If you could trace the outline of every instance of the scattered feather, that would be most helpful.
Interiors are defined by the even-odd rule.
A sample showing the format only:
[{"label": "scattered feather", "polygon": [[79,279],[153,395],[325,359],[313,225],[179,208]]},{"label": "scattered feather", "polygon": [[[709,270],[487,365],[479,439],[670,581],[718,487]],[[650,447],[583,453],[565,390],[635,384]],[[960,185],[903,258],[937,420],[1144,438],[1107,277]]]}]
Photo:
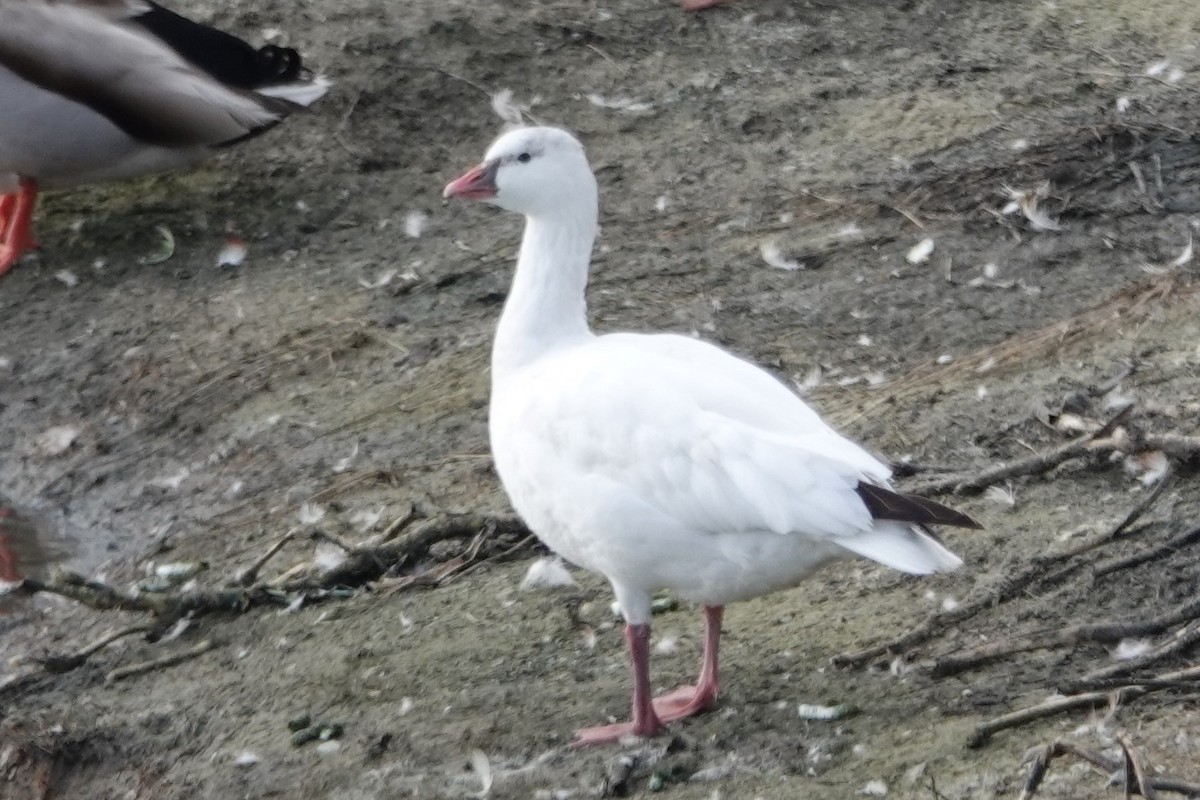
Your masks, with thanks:
[{"label": "scattered feather", "polygon": [[950,612],[956,609],[960,606],[960,602],[951,596],[946,596],[941,603],[941,609],[946,612]]},{"label": "scattered feather", "polygon": [[1023,138],[1018,138],[1009,143],[1009,148],[1015,152],[1021,152],[1029,148],[1029,143],[1027,139]]},{"label": "scattered feather", "polygon": [[521,590],[527,590],[537,588],[550,588],[576,585],[576,582],[568,571],[560,558],[554,557],[544,557],[538,559],[531,564],[520,585]]},{"label": "scattered feather", "polygon": [[174,491],[179,489],[185,480],[189,477],[191,473],[189,468],[185,466],[172,474],[159,476],[151,481],[151,485],[162,489]]},{"label": "scattered feather", "polygon": [[159,250],[152,254],[147,256],[142,256],[137,259],[139,264],[146,265],[155,265],[163,263],[170,259],[174,254],[176,245],[175,238],[171,230],[164,225],[157,225],[155,229],[160,234],[161,240]]},{"label": "scattered feather", "polygon": [[[306,597],[302,592],[296,596],[282,609],[277,612],[280,615],[293,614],[300,610],[305,603]],[[286,640],[281,638],[279,645],[282,648],[288,644]]]},{"label": "scattered feather", "polygon": [[53,276],[67,287],[72,288],[78,285],[80,280],[75,273],[66,269],[57,271]]},{"label": "scattered feather", "polygon": [[875,797],[885,797],[888,793],[888,788],[885,782],[881,780],[874,780],[867,783],[858,793],[863,795]]},{"label": "scattered feather", "polygon": [[173,583],[181,583],[193,577],[208,568],[207,562],[201,561],[186,561],[184,562],[173,562],[157,565],[153,571],[156,576]]},{"label": "scattered feather", "polygon": [[235,235],[228,236],[217,256],[216,267],[221,268],[238,268],[244,261],[248,251],[247,242],[243,237]]},{"label": "scattered feather", "polygon": [[304,525],[314,525],[324,518],[326,511],[322,506],[309,502],[305,502],[301,507],[298,515],[300,523]]},{"label": "scattered feather", "polygon": [[360,510],[355,512],[350,515],[349,520],[351,524],[355,525],[360,532],[366,532],[374,529],[382,517],[384,508],[382,506],[374,510]]},{"label": "scattered feather", "polygon": [[1152,648],[1152,644],[1147,640],[1127,638],[1119,641],[1116,647],[1112,652],[1113,659],[1120,661],[1130,660],[1135,659],[1149,652]]},{"label": "scattered feather", "polygon": [[999,266],[992,262],[988,262],[982,267],[981,271],[984,278],[990,281],[998,280],[999,274]]},{"label": "scattered feather", "polygon": [[1018,209],[1036,231],[1058,231],[1064,228],[1058,221],[1053,219],[1043,210],[1039,208],[1039,201],[1049,196],[1051,189],[1051,184],[1047,181],[1032,190],[1019,190],[1005,187],[1011,201],[1004,207],[1003,213],[1012,213]]},{"label": "scattered feather", "polygon": [[257,754],[248,750],[244,750],[235,757],[234,762],[235,766],[246,768],[251,767],[261,762],[261,757]]},{"label": "scattered feather", "polygon": [[937,364],[942,365],[950,364],[953,360],[953,356],[950,354],[941,354],[935,360]]},{"label": "scattered feather", "polygon": [[667,210],[668,204],[668,197],[665,195],[660,195],[655,202],[655,208],[658,213],[663,213]]},{"label": "scattered feather", "polygon": [[869,347],[873,346],[873,342],[872,338],[868,335],[864,333],[859,336],[857,340],[857,345],[864,347]]},{"label": "scattered feather", "polygon": [[852,222],[844,226],[837,231],[836,236],[841,239],[846,239],[855,238],[863,235],[863,229],[856,223]]},{"label": "scattered feather", "polygon": [[1079,415],[1069,412],[1065,412],[1060,414],[1054,422],[1054,427],[1060,431],[1074,434],[1088,432],[1093,428],[1093,425]]},{"label": "scattered feather", "polygon": [[359,450],[359,444],[356,442],[351,453],[345,457],[337,461],[333,467],[333,474],[339,474],[345,472],[351,467],[353,460],[357,457]]},{"label": "scattered feather", "polygon": [[996,365],[996,358],[992,356],[988,356],[975,370],[976,374],[984,374],[992,370]]},{"label": "scattered feather", "polygon": [[375,289],[384,287],[390,284],[397,275],[399,270],[394,269],[390,269],[381,272],[377,278],[373,281],[363,278],[358,279],[358,284],[367,289]]},{"label": "scattered feather", "polygon": [[415,704],[411,697],[405,696],[401,700],[398,712],[400,716],[406,715],[413,709]]},{"label": "scattered feather", "polygon": [[1165,79],[1168,83],[1178,83],[1184,76],[1183,70],[1177,67],[1173,67],[1168,72]]},{"label": "scattered feather", "polygon": [[649,102],[635,100],[628,97],[606,97],[597,93],[589,93],[585,96],[591,104],[599,108],[623,111],[629,113],[642,113],[652,110],[653,106]]},{"label": "scattered feather", "polygon": [[470,755],[470,761],[473,770],[480,780],[481,784],[481,789],[476,796],[481,798],[489,795],[493,785],[494,777],[488,756],[481,750],[475,748]]},{"label": "scattered feather", "polygon": [[594,650],[598,640],[597,634],[593,628],[589,626],[585,626],[581,631],[581,637],[583,646],[588,650]]},{"label": "scattered feather", "polygon": [[678,648],[678,638],[674,636],[666,636],[656,642],[654,649],[656,653],[663,654],[667,654],[674,653]]},{"label": "scattered feather", "polygon": [[769,266],[787,271],[796,271],[804,268],[803,262],[786,258],[783,253],[777,237],[763,241],[760,245],[760,255]]},{"label": "scattered feather", "polygon": [[341,742],[335,739],[328,739],[321,742],[315,747],[315,751],[322,755],[329,755],[334,754],[340,751],[342,747]]},{"label": "scattered feather", "polygon": [[911,264],[919,264],[925,262],[933,252],[936,244],[932,238],[925,238],[909,249],[905,256],[906,261]]},{"label": "scattered feather", "polygon": [[820,365],[814,365],[806,374],[802,380],[793,382],[799,392],[803,394],[811,391],[817,388],[821,385],[823,378],[823,372]]},{"label": "scattered feather", "polygon": [[346,561],[347,555],[342,548],[328,541],[322,540],[316,546],[313,562],[321,573],[330,573],[339,567]]},{"label": "scattered feather", "polygon": [[524,118],[522,110],[514,101],[514,92],[510,89],[503,89],[492,95],[491,102],[494,113],[509,126],[519,127],[524,125]]},{"label": "scattered feather", "polygon": [[1145,71],[1145,74],[1150,77],[1157,77],[1163,74],[1170,66],[1170,62],[1167,60],[1160,60],[1149,65]]},{"label": "scattered feather", "polygon": [[420,238],[430,216],[420,210],[414,210],[408,212],[405,218],[405,231],[407,236],[411,238]]},{"label": "scattered feather", "polygon": [[1193,240],[1190,231],[1187,244],[1179,256],[1172,262],[1172,266],[1177,267],[1185,266],[1193,260]]},{"label": "scattered feather", "polygon": [[1140,476],[1139,479],[1143,485],[1150,486],[1162,480],[1170,470],[1170,463],[1165,453],[1159,450],[1152,450],[1128,456],[1125,460],[1125,469],[1131,474]]},{"label": "scattered feather", "polygon": [[1124,96],[1117,98],[1116,105],[1117,113],[1127,113],[1131,107],[1131,101],[1129,97]]},{"label": "scattered feather", "polygon": [[1121,392],[1120,387],[1117,387],[1107,393],[1102,400],[1101,408],[1105,412],[1112,414],[1122,411],[1134,405],[1136,401],[1134,397]]},{"label": "scattered feather", "polygon": [[190,627],[191,621],[190,617],[183,617],[176,622],[167,632],[160,637],[157,641],[161,643],[173,640],[180,636]]},{"label": "scattered feather", "polygon": [[976,398],[981,401],[985,399],[989,395],[989,391],[986,385],[981,384],[977,386],[976,393]]},{"label": "scattered feather", "polygon": [[1011,483],[1004,487],[998,485],[994,485],[988,488],[985,493],[985,498],[993,502],[1011,509],[1016,505],[1015,492]]},{"label": "scattered feather", "polygon": [[[689,776],[689,781],[700,782],[706,782],[719,780],[723,779],[732,773],[733,769],[732,765],[728,764],[719,764],[698,770]],[[720,796],[718,792],[714,792],[718,800]]]},{"label": "scattered feather", "polygon": [[35,437],[32,448],[40,455],[52,457],[61,455],[73,446],[80,434],[80,429],[70,425],[53,426]]},{"label": "scattered feather", "polygon": [[850,717],[858,713],[858,708],[852,704],[845,703],[832,706],[809,704],[801,704],[797,705],[798,716],[803,719],[814,721],[834,721]]}]

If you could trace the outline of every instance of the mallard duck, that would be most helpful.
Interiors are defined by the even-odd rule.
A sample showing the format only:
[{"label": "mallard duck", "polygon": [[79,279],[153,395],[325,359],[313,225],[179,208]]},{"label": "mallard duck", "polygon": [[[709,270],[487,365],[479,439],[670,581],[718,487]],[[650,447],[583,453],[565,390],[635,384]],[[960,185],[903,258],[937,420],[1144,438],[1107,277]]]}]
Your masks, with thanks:
[{"label": "mallard duck", "polygon": [[312,104],[326,92],[330,82],[305,74],[296,50],[269,45],[257,49],[232,35],[189,20],[154,3],[137,0],[0,0],[0,194],[0,276],[33,246],[31,219],[38,191],[189,168],[219,148],[240,142],[272,127],[296,109]]}]

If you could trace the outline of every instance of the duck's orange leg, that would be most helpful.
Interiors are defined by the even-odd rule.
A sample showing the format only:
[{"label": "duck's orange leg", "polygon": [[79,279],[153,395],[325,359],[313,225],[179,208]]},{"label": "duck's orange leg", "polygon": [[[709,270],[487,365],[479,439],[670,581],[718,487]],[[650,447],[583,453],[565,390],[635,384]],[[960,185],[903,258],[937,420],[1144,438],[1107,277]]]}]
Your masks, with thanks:
[{"label": "duck's orange leg", "polygon": [[28,251],[36,247],[31,231],[32,219],[38,192],[36,181],[28,179],[21,179],[18,193],[0,197],[0,277],[8,272],[17,261]]}]

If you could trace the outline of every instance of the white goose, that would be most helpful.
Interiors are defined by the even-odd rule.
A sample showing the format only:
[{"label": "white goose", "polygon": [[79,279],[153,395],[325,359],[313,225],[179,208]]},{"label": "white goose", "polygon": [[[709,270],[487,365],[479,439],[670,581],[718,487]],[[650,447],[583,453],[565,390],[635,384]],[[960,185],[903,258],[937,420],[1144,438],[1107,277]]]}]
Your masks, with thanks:
[{"label": "white goose", "polygon": [[291,112],[322,97],[330,84],[322,78],[304,78],[299,55],[294,49],[269,46],[258,49],[226,33],[193,22],[155,4],[141,0],[0,0],[0,276],[34,245],[29,228],[38,190],[112,180],[191,167],[222,146],[239,142],[275,125]]},{"label": "white goose", "polygon": [[[887,490],[889,468],[829,427],[812,409],[768,373],[711,344],[673,334],[592,334],[586,320],[585,287],[598,218],[597,186],[580,142],[563,130],[541,127],[512,130],[493,143],[481,164],[447,186],[444,196],[480,199],[527,217],[513,285],[498,327],[493,350],[490,435],[496,468],[515,509],[545,543],[571,561],[608,578],[625,618],[634,681],[632,722],[579,730],[577,744],[610,742],[629,735],[651,736],[667,723],[709,708],[718,693],[717,656],[723,605],[796,585],[821,564],[853,553],[909,573],[922,574],[959,567],[961,560],[922,529],[929,522],[978,528],[971,518],[931,501]],[[706,645],[698,683],[652,700],[648,668],[652,592],[663,588],[705,607]]]}]

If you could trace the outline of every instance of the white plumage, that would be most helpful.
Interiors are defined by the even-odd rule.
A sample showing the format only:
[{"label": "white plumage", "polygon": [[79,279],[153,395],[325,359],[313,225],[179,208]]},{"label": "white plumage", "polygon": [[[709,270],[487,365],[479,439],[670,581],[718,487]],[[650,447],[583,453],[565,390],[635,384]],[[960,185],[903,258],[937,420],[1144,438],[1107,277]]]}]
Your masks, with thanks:
[{"label": "white plumage", "polygon": [[[911,522],[946,521],[973,525],[969,519],[932,502],[881,493],[934,515],[911,517],[912,506],[896,519],[875,519],[861,485],[885,486],[891,472],[883,463],[830,428],[812,409],[768,373],[710,344],[678,335],[592,334],[587,327],[584,293],[597,220],[597,187],[582,148],[568,133],[552,128],[528,128],[506,133],[490,148],[482,164],[448,186],[445,194],[484,199],[527,216],[514,284],[498,327],[493,355],[490,433],[496,468],[516,510],[542,540],[567,559],[607,576],[622,608],[635,667],[634,723],[581,731],[581,742],[609,741],[628,733],[645,734],[710,704],[716,692],[716,641],[723,604],[794,586],[821,563],[854,553],[913,574],[953,569],[962,561]],[[642,637],[648,638],[652,592],[664,588],[709,608],[709,646],[700,685],[651,702],[639,675]]]}]

